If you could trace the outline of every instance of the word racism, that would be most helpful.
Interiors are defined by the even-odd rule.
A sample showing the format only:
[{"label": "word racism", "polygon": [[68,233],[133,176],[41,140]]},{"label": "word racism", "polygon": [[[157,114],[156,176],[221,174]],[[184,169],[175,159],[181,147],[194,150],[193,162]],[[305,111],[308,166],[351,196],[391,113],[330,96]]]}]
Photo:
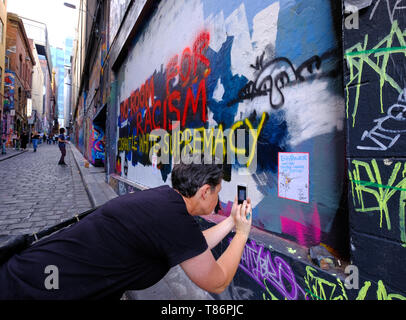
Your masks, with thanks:
[{"label": "word racism", "polygon": [[[201,32],[195,41],[192,50],[188,47],[184,49],[180,61],[178,55],[171,58],[165,69],[165,87],[164,92],[155,92],[154,75],[141,86],[141,87],[132,92],[131,96],[124,100],[120,105],[120,122],[122,123],[126,120],[135,121],[135,127],[137,135],[144,134],[156,129],[173,130],[172,121],[180,122],[183,129],[187,119],[190,106],[194,116],[200,111],[201,117],[201,122],[205,123],[207,119],[207,112],[206,79],[210,72],[210,63],[207,57],[205,57],[203,51],[207,49],[209,44],[210,36],[209,32]],[[172,90],[173,83],[179,75],[180,81],[180,86],[179,90]],[[198,83],[197,96],[194,95],[193,91],[195,83]],[[182,97],[181,92],[186,88],[186,98]],[[155,99],[155,95],[163,95],[163,100],[159,99]]]},{"label": "word racism", "polygon": [[238,156],[238,163],[247,167],[251,171],[256,169],[256,147],[260,133],[268,115],[264,112],[259,121],[252,118],[238,121],[227,130],[223,130],[223,125],[219,124],[218,128],[208,128],[206,81],[211,72],[209,59],[205,56],[210,40],[210,34],[204,30],[198,35],[193,44],[192,48],[186,47],[179,58],[178,53],[170,59],[164,70],[159,73],[155,72],[141,87],[132,92],[130,96],[120,103],[118,151],[125,152],[128,160],[132,159],[133,164],[139,161],[146,165],[152,163],[152,159],[158,158],[157,164],[169,164],[172,156],[176,159],[185,155],[210,154],[220,159],[222,164],[226,161],[230,164],[234,164],[234,155]]}]

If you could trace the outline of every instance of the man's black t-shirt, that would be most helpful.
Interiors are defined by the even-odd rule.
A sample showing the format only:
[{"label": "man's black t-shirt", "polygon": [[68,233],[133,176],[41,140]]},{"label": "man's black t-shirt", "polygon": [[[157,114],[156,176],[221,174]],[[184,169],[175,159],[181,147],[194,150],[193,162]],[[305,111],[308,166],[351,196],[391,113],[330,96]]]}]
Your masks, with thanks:
[{"label": "man's black t-shirt", "polygon": [[[46,238],[13,257],[0,267],[0,299],[88,299],[119,298],[127,290],[144,289],[151,286],[163,278],[170,268],[186,260],[202,253],[208,248],[207,244],[197,222],[187,211],[185,203],[181,196],[169,186],[163,186],[156,188],[125,195],[112,200],[76,224]],[[53,266],[49,271],[45,272],[47,266]],[[50,285],[59,288],[49,290]]]}]

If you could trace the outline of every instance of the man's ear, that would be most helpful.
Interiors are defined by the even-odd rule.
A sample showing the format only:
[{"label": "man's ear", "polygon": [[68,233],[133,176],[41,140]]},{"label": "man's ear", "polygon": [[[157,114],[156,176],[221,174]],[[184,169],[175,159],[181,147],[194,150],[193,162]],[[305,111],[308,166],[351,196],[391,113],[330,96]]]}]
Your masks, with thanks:
[{"label": "man's ear", "polygon": [[209,194],[211,189],[209,185],[207,184],[203,185],[199,190],[200,194],[200,196],[205,200]]}]

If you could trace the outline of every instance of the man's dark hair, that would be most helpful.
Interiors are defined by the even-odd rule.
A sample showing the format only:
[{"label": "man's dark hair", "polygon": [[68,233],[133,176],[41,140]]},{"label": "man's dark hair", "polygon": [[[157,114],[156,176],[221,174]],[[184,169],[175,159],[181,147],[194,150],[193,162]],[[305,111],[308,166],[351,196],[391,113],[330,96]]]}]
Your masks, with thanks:
[{"label": "man's dark hair", "polygon": [[223,176],[223,169],[222,165],[217,164],[205,163],[203,162],[199,164],[194,163],[188,164],[182,163],[174,165],[171,176],[172,182],[172,187],[181,193],[185,197],[189,198],[194,196],[200,187],[206,184],[210,185],[213,191],[217,185],[221,183]]},{"label": "man's dark hair", "polygon": [[64,128],[60,128],[59,132],[60,130],[60,134],[62,134],[66,131],[65,130]]}]

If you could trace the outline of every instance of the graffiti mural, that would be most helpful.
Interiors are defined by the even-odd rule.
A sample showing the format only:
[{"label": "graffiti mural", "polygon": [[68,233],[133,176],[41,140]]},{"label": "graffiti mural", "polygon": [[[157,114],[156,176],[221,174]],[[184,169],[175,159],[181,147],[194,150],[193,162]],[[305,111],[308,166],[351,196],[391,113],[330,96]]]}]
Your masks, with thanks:
[{"label": "graffiti mural", "polygon": [[[293,271],[290,265],[280,256],[276,256],[272,257],[271,251],[264,249],[264,246],[258,245],[254,240],[250,240],[245,247],[241,260],[240,267],[244,271],[266,291],[271,286],[287,299],[292,300],[304,299],[306,296],[306,292],[298,285]],[[228,240],[231,242],[232,238]]]},{"label": "graffiti mural", "polygon": [[[361,92],[368,67],[375,73],[379,80],[379,110],[383,113],[384,86],[391,86],[399,95],[402,91],[402,85],[389,70],[392,64],[389,64],[389,60],[400,54],[404,55],[406,48],[406,29],[400,27],[396,19],[392,25],[391,29],[387,35],[375,45],[371,46],[369,44],[370,40],[368,35],[365,35],[364,40],[347,49],[345,55],[349,68],[350,74],[346,85],[347,97],[346,108],[348,117],[351,108],[352,110],[351,118],[352,118],[351,126],[355,127],[360,101]],[[355,95],[353,99],[350,99],[350,89],[355,89]],[[353,100],[353,106],[350,108],[350,101]]]},{"label": "graffiti mural", "polygon": [[[362,277],[357,278],[357,287],[347,284],[346,280],[348,275],[338,268],[332,272],[325,271],[311,264],[306,258],[295,255],[288,255],[272,248],[268,242],[259,241],[251,237],[246,244],[237,273],[227,290],[219,295],[213,294],[214,299],[257,300],[406,300],[406,293],[389,287],[383,280],[379,279],[375,281],[368,280]],[[233,237],[227,237],[213,251],[216,258],[220,256]],[[199,217],[200,224],[205,228],[211,227],[211,223]]]},{"label": "graffiti mural", "polygon": [[103,128],[95,124],[93,124],[93,136],[92,143],[93,141],[92,150],[92,158],[93,162],[96,162],[96,160],[101,160],[104,164],[105,158],[105,137]]},{"label": "graffiti mural", "polygon": [[[339,65],[339,46],[332,14],[334,9],[329,1],[320,0],[264,1],[229,1],[222,3],[212,0],[160,2],[141,34],[134,40],[127,56],[117,74],[116,106],[117,110],[117,130],[115,172],[132,181],[152,187],[170,183],[170,173],[176,157],[185,153],[194,154],[206,149],[222,159],[226,165],[222,191],[220,195],[223,215],[228,215],[238,183],[246,183],[254,206],[253,225],[281,235],[306,246],[324,243],[336,248],[341,246],[340,232],[332,227],[342,217],[337,215],[343,195],[344,159],[345,142],[343,136],[345,110]],[[278,197],[278,156],[280,152],[309,153],[309,182],[306,186],[306,200],[302,203]],[[239,131],[248,143],[241,147],[233,143],[233,139],[238,137]],[[169,162],[153,164],[151,159],[168,154]],[[165,130],[168,134],[160,138],[155,135],[156,130]],[[157,141],[163,146],[160,150],[154,149]],[[153,50],[152,44],[159,45],[160,50]]]},{"label": "graffiti mural", "polygon": [[[406,258],[405,202],[406,198],[406,169],[404,159],[404,153],[406,142],[404,138],[406,114],[405,78],[406,74],[406,29],[405,2],[401,0],[372,0],[359,15],[359,29],[355,33],[349,30],[344,30],[344,76],[346,111],[348,134],[348,180],[351,261],[358,266],[361,275],[367,278],[359,292],[358,298],[363,298],[366,292],[375,292],[375,299],[404,299],[403,295],[389,293],[388,286],[402,291],[406,286],[406,277],[399,267]],[[371,278],[377,283],[377,288],[372,289]],[[377,30],[372,25],[380,25]]]},{"label": "graffiti mural", "polygon": [[385,151],[393,146],[396,142],[406,130],[406,90],[405,88],[399,96],[397,103],[393,104],[387,111],[387,116],[373,120],[377,124],[370,130],[365,130],[360,141],[369,140],[371,145],[358,145],[357,148],[361,150],[376,150]]},{"label": "graffiti mural", "polygon": [[[377,161],[374,159],[370,161],[351,160],[351,170],[349,172],[349,178],[351,182],[351,194],[355,211],[361,214],[364,213],[376,213],[376,222],[380,229],[385,229],[388,231],[395,231],[397,240],[401,242],[402,246],[406,247],[405,209],[406,191],[406,164],[402,161],[387,161],[379,166]],[[399,207],[397,211],[390,209]],[[387,179],[382,175],[388,175]],[[373,216],[369,215],[370,219]]]},{"label": "graffiti mural", "polygon": [[4,104],[3,106],[5,111],[9,110],[14,109],[14,105],[15,85],[15,73],[12,71],[6,69],[5,73],[4,84]]}]

